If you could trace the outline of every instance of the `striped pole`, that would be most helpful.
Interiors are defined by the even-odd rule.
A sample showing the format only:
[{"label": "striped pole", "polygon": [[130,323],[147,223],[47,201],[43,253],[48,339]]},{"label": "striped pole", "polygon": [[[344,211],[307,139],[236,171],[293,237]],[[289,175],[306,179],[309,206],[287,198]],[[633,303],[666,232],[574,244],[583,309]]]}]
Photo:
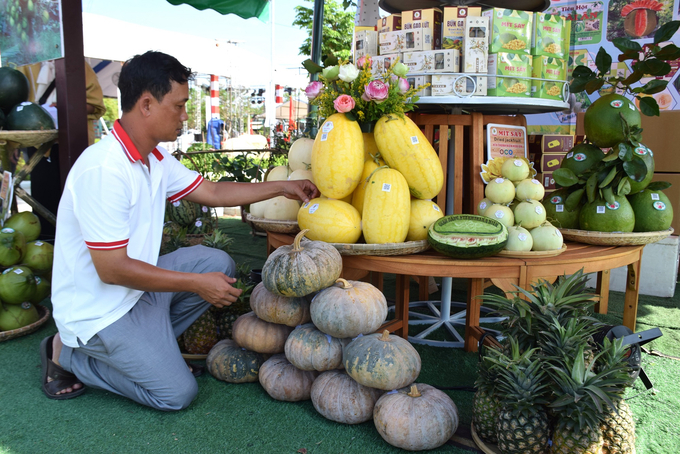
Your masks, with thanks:
[{"label": "striped pole", "polygon": [[219,81],[217,75],[210,75],[210,85],[211,107],[211,118],[215,118],[219,119],[220,115],[219,96]]},{"label": "striped pole", "polygon": [[283,87],[280,85],[276,84],[275,87],[275,101],[278,105],[279,104],[283,103]]}]

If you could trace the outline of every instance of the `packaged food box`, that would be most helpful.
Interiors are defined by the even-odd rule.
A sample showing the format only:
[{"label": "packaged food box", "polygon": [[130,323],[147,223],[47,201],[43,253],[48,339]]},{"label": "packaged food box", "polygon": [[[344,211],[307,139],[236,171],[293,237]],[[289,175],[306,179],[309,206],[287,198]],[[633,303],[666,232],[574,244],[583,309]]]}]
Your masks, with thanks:
[{"label": "packaged food box", "polygon": [[490,25],[491,35],[489,38],[489,53],[508,52],[524,53],[529,54],[531,50],[531,41],[533,17],[533,13],[529,12],[499,8],[492,8],[483,10],[482,15],[490,19]]},{"label": "packaged food box", "polygon": [[560,168],[562,160],[564,159],[567,153],[546,152],[542,154],[541,165],[541,171],[545,173],[551,173]]},{"label": "packaged food box", "polygon": [[488,56],[489,40],[488,42],[489,32],[489,18],[480,16],[468,16],[466,20],[464,40],[464,51],[462,54],[462,72],[475,73],[487,73]]},{"label": "packaged food box", "polygon": [[381,78],[397,61],[402,61],[402,53],[394,53],[396,54],[391,54],[371,57],[371,70],[373,77]]},{"label": "packaged food box", "polygon": [[441,9],[437,8],[431,8],[427,9],[421,9],[406,11],[402,11],[402,30],[415,30],[420,29],[424,31],[423,42],[423,46],[422,50],[434,50],[442,48],[442,24],[443,14]]},{"label": "packaged food box", "polygon": [[379,33],[379,50],[380,55],[392,54],[394,53],[412,51],[423,51],[423,40],[424,30],[420,29],[415,30],[401,30],[383,33]]},{"label": "packaged food box", "polygon": [[481,7],[445,7],[443,12],[442,33],[442,48],[447,49],[457,49],[462,53],[463,45],[463,41],[465,26],[465,19],[469,16],[481,16]]},{"label": "packaged food box", "polygon": [[533,66],[532,77],[538,79],[547,79],[545,80],[532,80],[532,97],[563,101],[564,86],[566,82],[567,69],[566,60],[543,56],[535,56],[533,59]]},{"label": "packaged food box", "polygon": [[488,94],[489,96],[512,97],[531,97],[531,83],[530,79],[532,71],[532,56],[518,53],[513,53],[501,52],[494,54],[490,54],[488,61]]},{"label": "packaged food box", "polygon": [[457,75],[442,75],[434,74],[432,77],[432,96],[486,96],[487,92],[487,76]]},{"label": "packaged food box", "polygon": [[441,50],[414,52],[410,52],[404,53],[402,62],[408,67],[411,73],[422,72],[459,72],[459,51],[455,49],[447,49],[449,50],[439,49]]},{"label": "packaged food box", "polygon": [[428,84],[428,86],[419,91],[414,94],[419,97],[428,96],[432,96],[432,76],[428,75],[412,76],[407,75],[406,79],[408,82],[411,88],[418,87],[422,87]]},{"label": "packaged food box", "polygon": [[575,139],[574,135],[568,134],[552,134],[550,135],[543,135],[541,139],[541,149],[542,153],[568,153],[575,145],[574,139]]},{"label": "packaged food box", "polygon": [[547,56],[564,59],[568,56],[569,48],[569,42],[565,43],[565,37],[567,28],[566,23],[564,18],[558,15],[553,15],[538,12],[534,13],[532,37],[531,54],[538,56]]},{"label": "packaged food box", "polygon": [[354,61],[356,61],[363,56],[375,56],[378,52],[378,32],[371,30],[362,30],[358,31],[355,31],[354,47],[353,51],[354,55]]},{"label": "packaged food box", "polygon": [[380,33],[394,31],[402,29],[402,19],[401,14],[391,14],[391,15],[384,17],[378,19],[377,26],[377,31]]}]

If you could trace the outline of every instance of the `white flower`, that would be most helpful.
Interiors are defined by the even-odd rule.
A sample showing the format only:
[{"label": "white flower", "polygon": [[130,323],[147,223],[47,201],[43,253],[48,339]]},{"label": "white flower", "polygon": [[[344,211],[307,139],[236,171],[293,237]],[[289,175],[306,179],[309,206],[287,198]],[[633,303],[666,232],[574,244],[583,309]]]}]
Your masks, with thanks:
[{"label": "white flower", "polygon": [[359,70],[353,65],[351,64],[341,65],[339,71],[339,78],[344,81],[350,83],[356,79],[359,75]]}]

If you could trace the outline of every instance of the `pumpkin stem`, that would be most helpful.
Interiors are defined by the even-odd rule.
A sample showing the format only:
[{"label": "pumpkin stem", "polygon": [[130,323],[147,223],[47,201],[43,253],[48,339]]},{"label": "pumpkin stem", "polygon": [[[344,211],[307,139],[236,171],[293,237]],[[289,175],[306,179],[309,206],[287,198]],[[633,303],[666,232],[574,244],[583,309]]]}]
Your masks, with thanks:
[{"label": "pumpkin stem", "polygon": [[412,384],[410,390],[411,391],[407,394],[411,397],[418,398],[416,397],[421,397],[421,393],[418,390],[416,384]]},{"label": "pumpkin stem", "polygon": [[388,342],[390,341],[389,334],[389,330],[384,330],[382,333],[381,338],[380,336],[379,340],[384,342]]},{"label": "pumpkin stem", "polygon": [[304,250],[303,249],[300,244],[302,239],[309,230],[310,229],[304,229],[299,232],[296,236],[294,240],[292,253],[293,252],[298,252],[302,250]]},{"label": "pumpkin stem", "polygon": [[342,278],[338,278],[337,280],[336,278],[336,283],[341,283],[343,289],[348,289],[353,287],[353,285],[348,281]]}]

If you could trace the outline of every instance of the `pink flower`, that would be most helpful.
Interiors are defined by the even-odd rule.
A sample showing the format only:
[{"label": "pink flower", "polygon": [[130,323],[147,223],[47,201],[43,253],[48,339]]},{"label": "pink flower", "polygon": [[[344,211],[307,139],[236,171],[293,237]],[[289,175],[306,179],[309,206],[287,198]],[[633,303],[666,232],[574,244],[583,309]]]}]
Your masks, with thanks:
[{"label": "pink flower", "polygon": [[306,95],[310,101],[314,99],[318,96],[324,91],[322,82],[316,81],[312,81],[305,89],[305,91]]},{"label": "pink flower", "polygon": [[404,94],[405,93],[410,89],[410,85],[408,81],[407,80],[403,78],[399,78],[398,82],[398,86],[400,93]]},{"label": "pink flower", "polygon": [[380,103],[384,101],[388,97],[389,87],[383,82],[379,80],[372,80],[369,84],[365,86],[365,91],[361,98],[365,101],[375,101],[376,103]]},{"label": "pink flower", "polygon": [[343,94],[337,97],[334,101],[334,106],[336,110],[340,113],[346,113],[351,111],[355,106],[355,101],[351,96]]},{"label": "pink flower", "polygon": [[369,69],[372,65],[372,59],[368,56],[363,56],[358,59],[357,63],[357,67],[360,68],[364,68],[367,63]]}]

